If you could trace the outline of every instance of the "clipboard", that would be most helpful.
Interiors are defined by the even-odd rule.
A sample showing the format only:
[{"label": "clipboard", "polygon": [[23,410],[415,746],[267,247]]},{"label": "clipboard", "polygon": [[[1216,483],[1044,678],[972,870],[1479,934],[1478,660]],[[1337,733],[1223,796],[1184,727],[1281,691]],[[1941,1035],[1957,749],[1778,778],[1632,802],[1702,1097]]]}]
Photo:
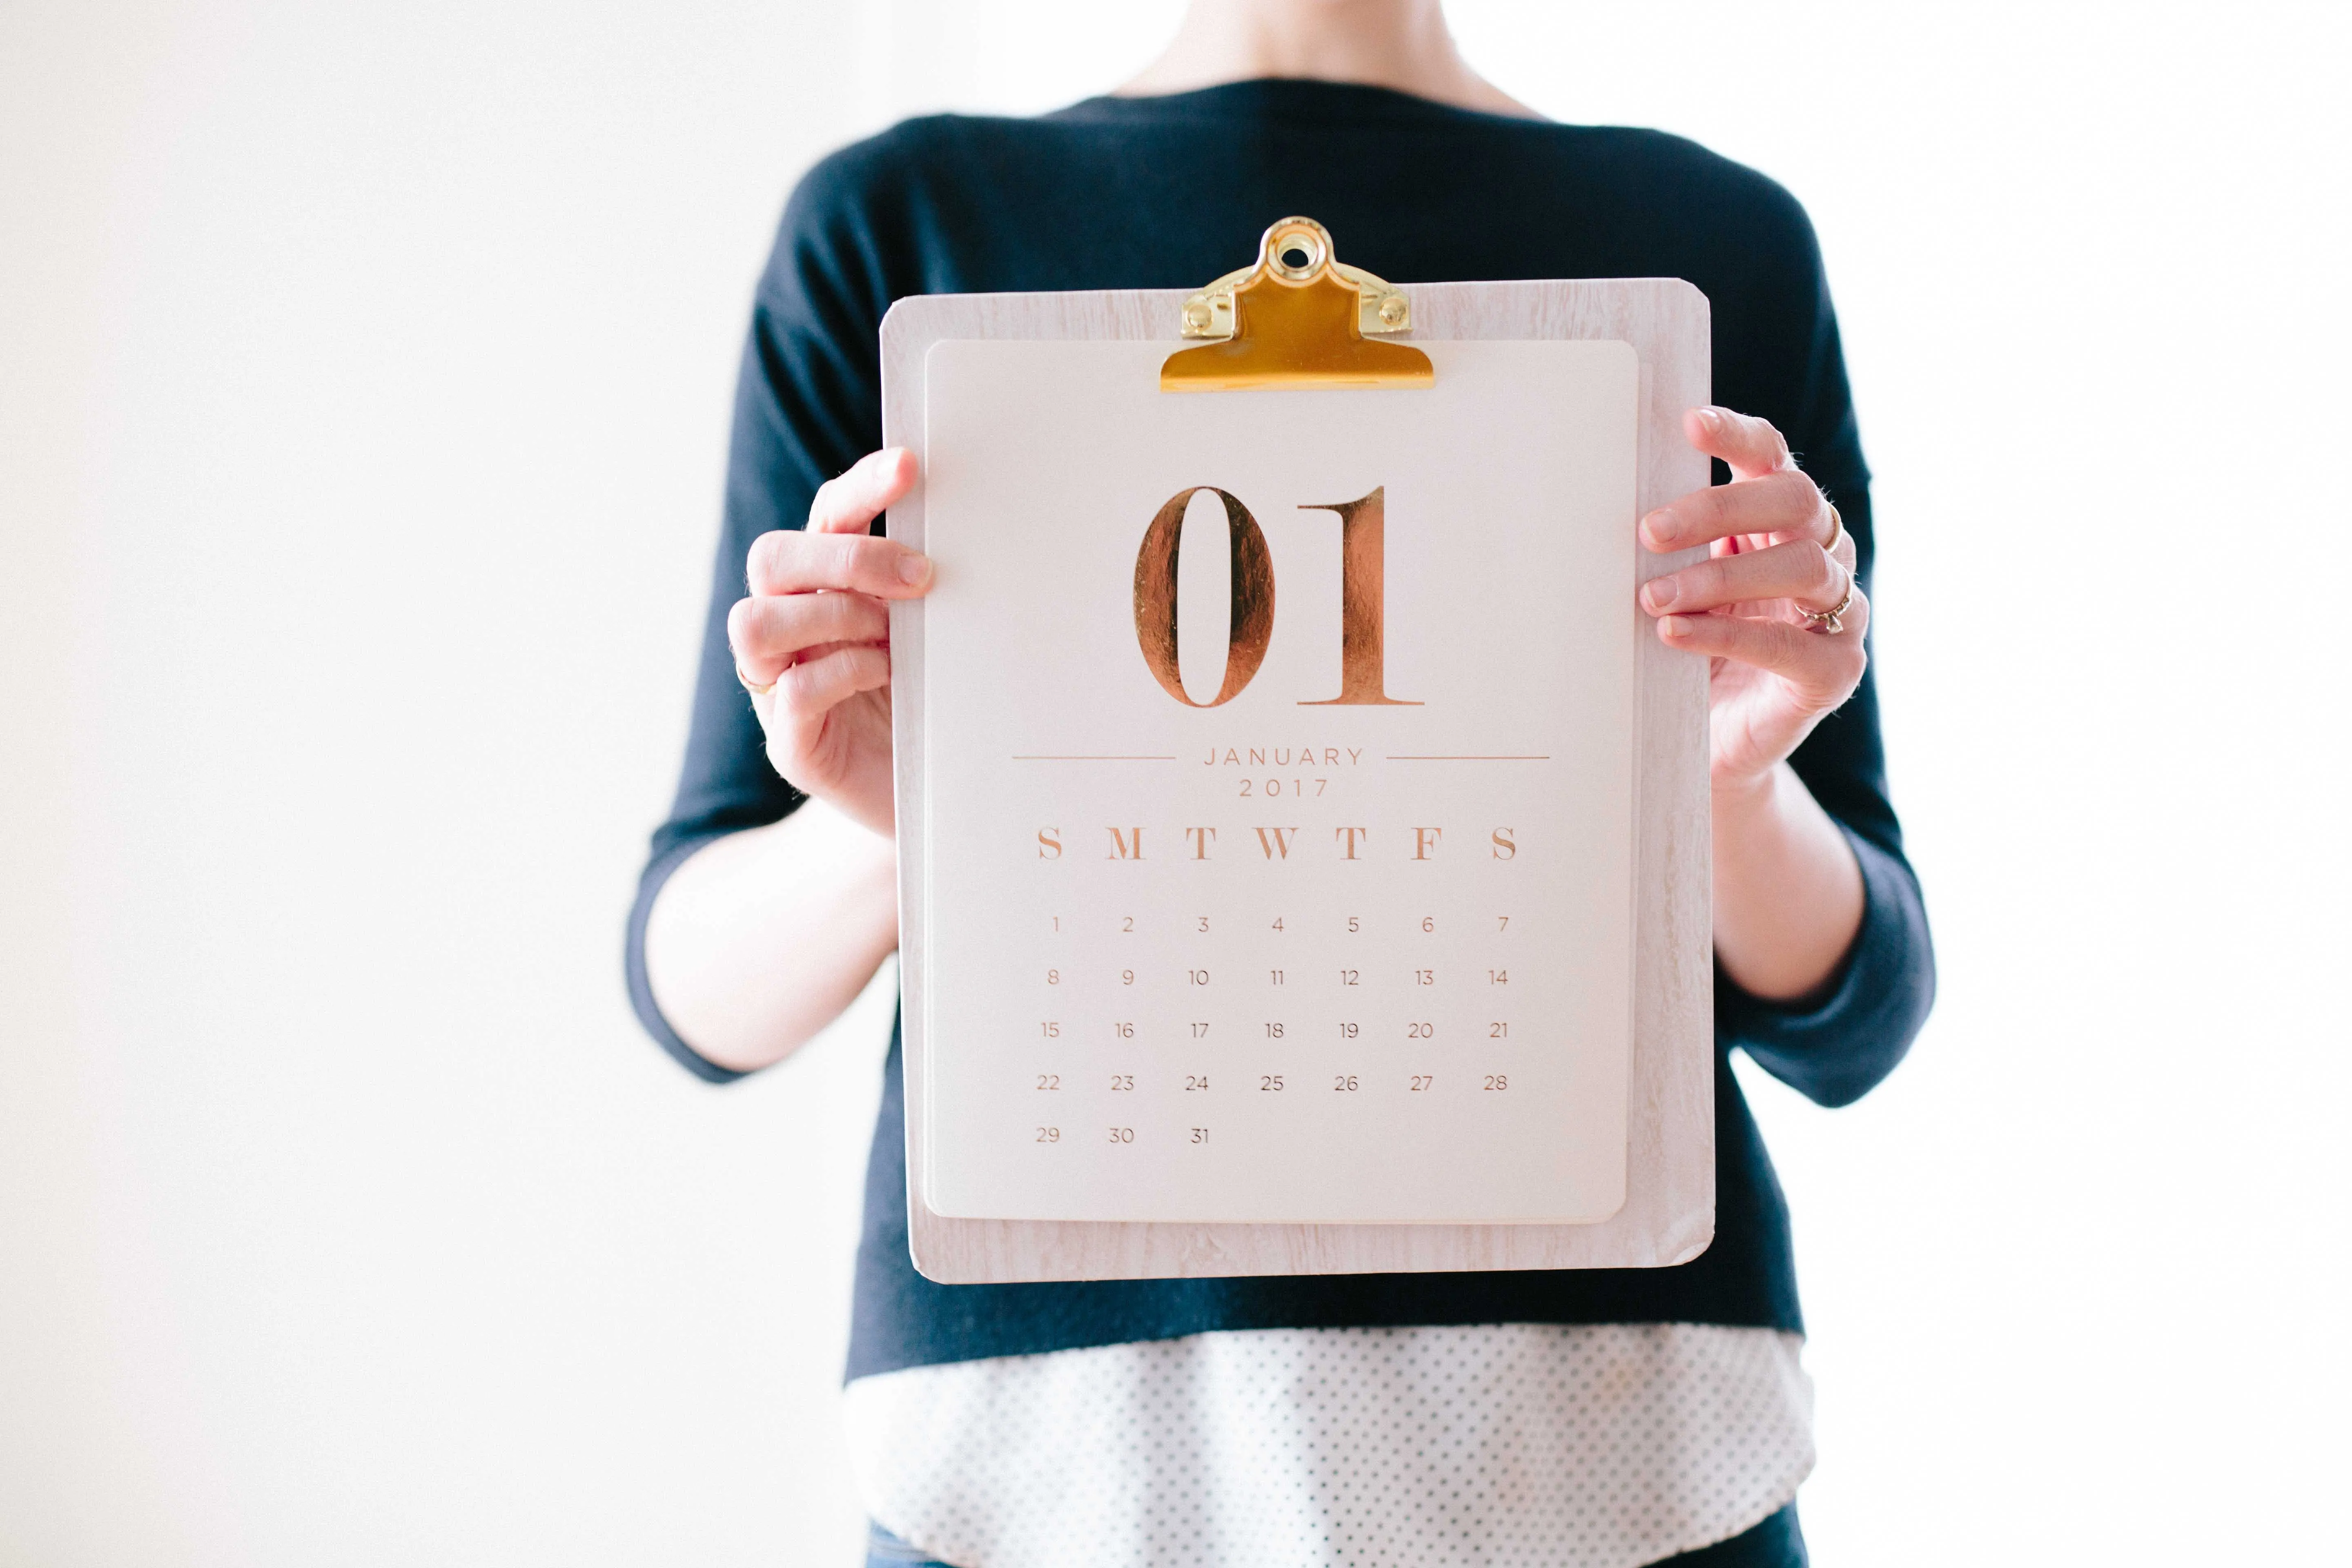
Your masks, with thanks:
[{"label": "clipboard", "polygon": [[[1622,1067],[1622,1178],[1607,1214],[1580,1223],[1371,1223],[1101,1217],[1006,1218],[940,1210],[931,1137],[943,1064],[928,1001],[947,927],[930,915],[930,889],[958,854],[933,837],[934,814],[963,787],[935,783],[925,714],[946,677],[928,663],[926,601],[891,606],[910,1253],[920,1273],[944,1283],[1673,1266],[1703,1253],[1715,1229],[1710,847],[1706,665],[1662,647],[1634,604],[1637,583],[1701,557],[1636,552],[1606,619],[1630,669],[1629,1022]],[[888,513],[891,537],[929,551],[930,373],[940,344],[1122,343],[1163,399],[1334,392],[1351,399],[1406,399],[1443,376],[1444,343],[1625,344],[1636,371],[1627,537],[1641,512],[1708,482],[1706,461],[1682,438],[1682,412],[1708,400],[1709,323],[1706,297],[1678,279],[1392,285],[1337,260],[1330,235],[1311,220],[1292,217],[1267,229],[1256,262],[1199,289],[912,297],[895,303],[881,326],[885,440],[924,456],[924,479]],[[1229,682],[1241,663],[1244,598],[1237,554]],[[1213,705],[1176,684],[1172,631],[1160,683],[1191,707]],[[1143,566],[1138,564],[1138,628],[1142,629]],[[1122,830],[1112,831],[1113,855],[1129,852]]]}]

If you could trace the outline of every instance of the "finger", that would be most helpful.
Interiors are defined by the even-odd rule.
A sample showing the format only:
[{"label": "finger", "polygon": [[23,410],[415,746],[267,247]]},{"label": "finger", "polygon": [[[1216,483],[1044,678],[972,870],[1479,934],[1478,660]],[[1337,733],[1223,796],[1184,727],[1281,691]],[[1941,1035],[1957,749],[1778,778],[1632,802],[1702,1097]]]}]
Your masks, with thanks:
[{"label": "finger", "polygon": [[1725,462],[1739,479],[1753,478],[1796,467],[1784,437],[1767,420],[1715,405],[1689,410],[1685,416],[1685,434],[1693,447]]},{"label": "finger", "polygon": [[912,452],[903,447],[889,447],[868,455],[843,474],[821,485],[813,500],[807,523],[809,532],[866,533],[876,517],[904,496],[914,481],[918,467]]},{"label": "finger", "polygon": [[823,589],[845,590],[886,598],[917,597],[928,589],[933,574],[929,558],[893,541],[860,533],[820,532],[782,530],[761,535],[752,544],[746,565],[750,593],[758,595],[804,593]]},{"label": "finger", "polygon": [[1853,582],[1848,568],[1813,542],[1796,539],[1759,551],[1714,557],[1652,580],[1642,588],[1643,605],[1654,616],[1668,613],[1696,614],[1729,605],[1790,598],[1809,610],[1826,611],[1837,605]]},{"label": "finger", "polygon": [[888,636],[887,610],[882,603],[861,594],[821,593],[752,597],[740,600],[730,607],[728,619],[729,641],[740,672],[756,685],[771,681],[803,652],[826,644],[880,641]]},{"label": "finger", "polygon": [[1783,534],[1827,543],[1832,531],[1828,504],[1816,485],[1802,472],[1791,468],[1756,478],[1692,491],[1647,514],[1640,528],[1646,547],[1658,553],[1687,548],[1737,534]]},{"label": "finger", "polygon": [[[1701,655],[1731,659],[1767,670],[1790,681],[1811,706],[1824,710],[1843,701],[1858,685],[1866,659],[1861,619],[1850,619],[1840,635],[1825,635],[1776,621],[1729,616],[1669,616],[1657,622],[1661,639],[1670,646]],[[1860,612],[1864,602],[1858,596],[1853,608]]]},{"label": "finger", "polygon": [[886,685],[889,679],[888,654],[871,643],[845,646],[789,668],[777,678],[772,696],[773,712],[783,719],[803,722],[817,720],[851,696]]}]

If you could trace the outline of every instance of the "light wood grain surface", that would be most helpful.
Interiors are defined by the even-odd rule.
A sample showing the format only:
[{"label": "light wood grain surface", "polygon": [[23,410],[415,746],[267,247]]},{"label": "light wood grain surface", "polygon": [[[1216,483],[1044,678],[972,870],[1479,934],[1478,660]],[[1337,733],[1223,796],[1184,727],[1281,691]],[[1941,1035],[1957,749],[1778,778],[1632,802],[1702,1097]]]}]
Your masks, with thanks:
[{"label": "light wood grain surface", "polygon": [[[1610,1220],[1593,1225],[1212,1225],[967,1220],[938,1216],[922,1203],[926,1047],[922,1026],[924,868],[919,834],[900,837],[899,876],[910,1247],[917,1268],[935,1281],[962,1283],[1214,1276],[1662,1267],[1696,1258],[1713,1237],[1711,854],[1705,663],[1663,647],[1628,592],[1625,634],[1638,643],[1634,1018],[1629,1101],[1627,1203]],[[1643,365],[1637,507],[1643,510],[1707,482],[1707,464],[1681,437],[1682,412],[1709,399],[1709,311],[1704,295],[1677,279],[1410,285],[1416,340],[1625,340]],[[881,325],[886,443],[923,449],[923,363],[934,342],[971,339],[1159,339],[1176,348],[1183,289],[915,297],[898,301]],[[922,606],[918,601],[891,606],[898,821],[922,822]],[[919,549],[926,542],[920,483],[887,517],[890,535]],[[1642,578],[1673,569],[1700,553],[1660,558],[1640,552]]]}]

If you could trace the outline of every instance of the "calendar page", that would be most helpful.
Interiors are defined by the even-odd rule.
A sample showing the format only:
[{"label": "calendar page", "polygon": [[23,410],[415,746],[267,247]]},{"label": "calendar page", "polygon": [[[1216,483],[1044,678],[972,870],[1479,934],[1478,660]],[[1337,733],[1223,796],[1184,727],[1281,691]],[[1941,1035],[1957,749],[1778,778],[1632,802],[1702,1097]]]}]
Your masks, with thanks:
[{"label": "calendar page", "polygon": [[1624,1203],[1632,996],[1637,362],[1620,342],[1426,342],[1437,379],[1424,390],[1160,392],[1160,342],[939,342],[925,364],[924,513],[938,579],[924,610],[921,769],[924,912],[923,1198],[940,1215],[992,1219],[1328,1223],[1590,1223]]}]

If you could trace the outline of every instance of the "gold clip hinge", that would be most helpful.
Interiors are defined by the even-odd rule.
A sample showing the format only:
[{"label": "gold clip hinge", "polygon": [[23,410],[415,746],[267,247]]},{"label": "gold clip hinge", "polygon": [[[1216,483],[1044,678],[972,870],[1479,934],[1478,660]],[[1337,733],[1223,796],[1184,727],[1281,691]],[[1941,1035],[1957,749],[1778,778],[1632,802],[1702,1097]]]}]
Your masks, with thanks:
[{"label": "gold clip hinge", "polygon": [[1429,355],[1409,345],[1381,342],[1366,334],[1411,331],[1411,306],[1403,291],[1363,271],[1337,262],[1328,231],[1312,219],[1290,216],[1265,230],[1257,264],[1225,276],[1184,301],[1182,335],[1219,340],[1176,352],[1164,362],[1160,378],[1162,391],[1210,391],[1261,388],[1424,387],[1434,384]]}]

